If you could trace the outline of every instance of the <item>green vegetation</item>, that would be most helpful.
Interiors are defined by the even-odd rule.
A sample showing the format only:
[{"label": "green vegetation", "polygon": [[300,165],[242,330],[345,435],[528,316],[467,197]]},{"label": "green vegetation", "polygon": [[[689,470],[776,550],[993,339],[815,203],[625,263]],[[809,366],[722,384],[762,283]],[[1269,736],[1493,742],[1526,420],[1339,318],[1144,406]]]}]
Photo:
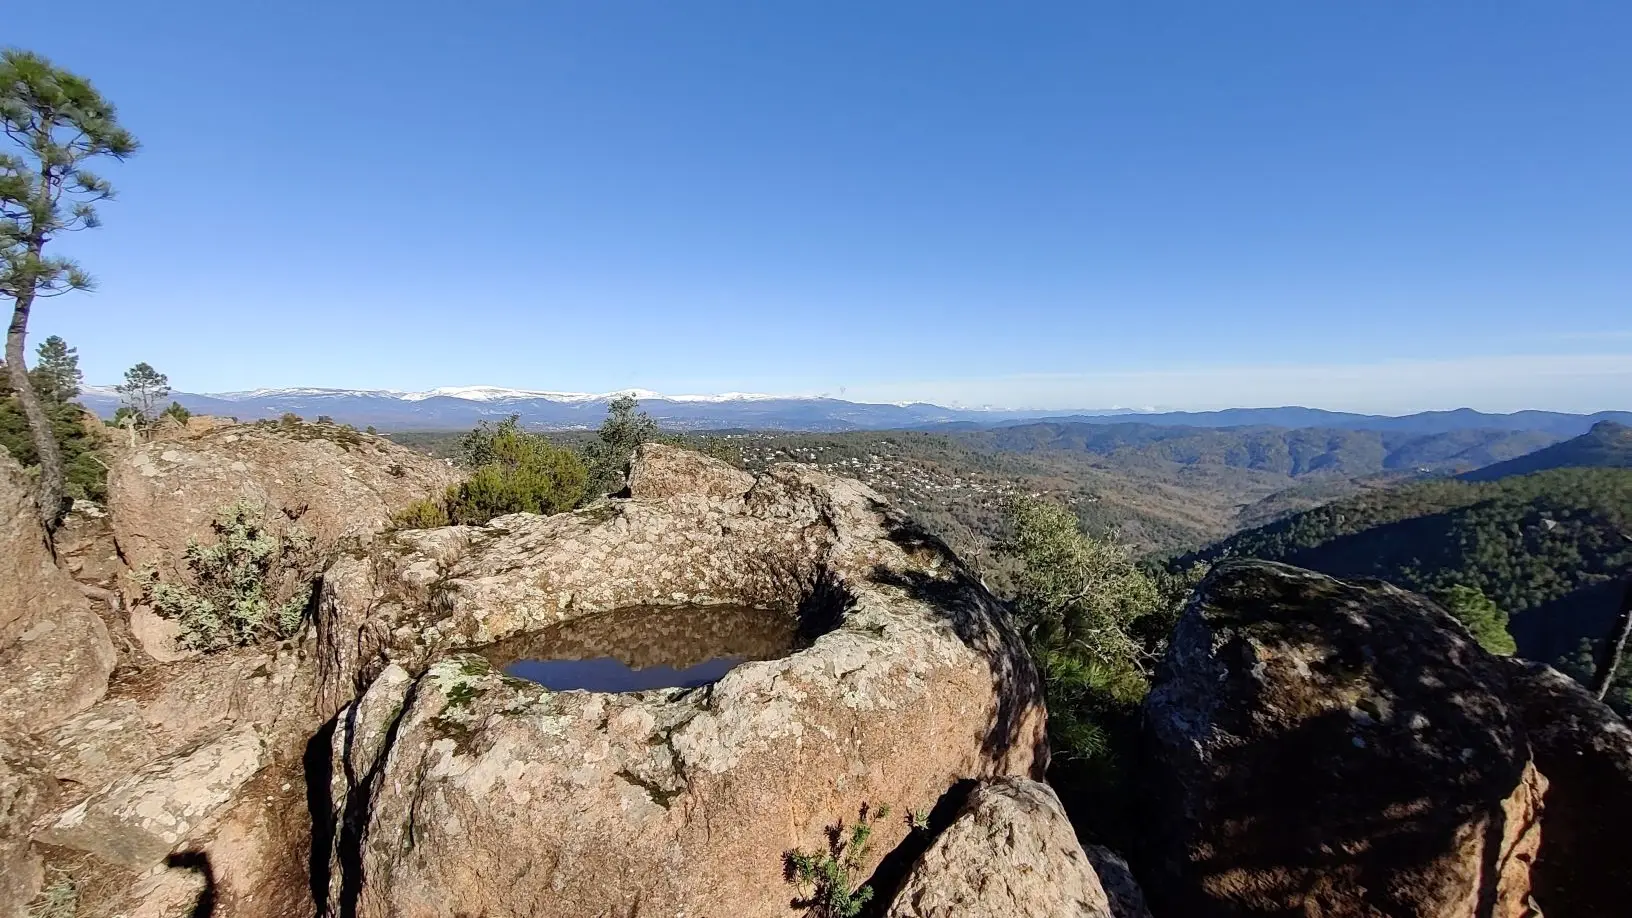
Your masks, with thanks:
[{"label": "green vegetation", "polygon": [[1632,546],[1619,534],[1632,528],[1632,470],[1562,469],[1484,483],[1442,480],[1375,492],[1330,504],[1228,539],[1194,557],[1205,559],[1235,555],[1282,561],[1342,576],[1378,577],[1431,594],[1459,584],[1478,589],[1516,617],[1566,597],[1585,586],[1617,579],[1632,563]]},{"label": "green vegetation", "polygon": [[[52,439],[64,466],[65,475],[63,494],[69,500],[82,499],[100,501],[105,498],[107,469],[99,455],[101,443],[100,423],[73,399],[78,396],[81,377],[76,351],[54,335],[38,347],[39,358],[30,378],[51,426]],[[8,377],[0,377],[0,445],[22,466],[38,474],[40,459],[21,401],[9,384]]]},{"label": "green vegetation", "polygon": [[845,832],[842,823],[831,829],[829,850],[823,853],[789,852],[786,857],[795,881],[814,890],[811,896],[800,904],[809,909],[808,913],[816,918],[855,918],[872,899],[875,891],[868,885],[855,886],[855,875],[864,868],[874,828],[878,821],[887,819],[890,813],[889,805],[882,805],[870,814],[865,805],[856,822]]},{"label": "green vegetation", "polygon": [[645,412],[637,411],[638,401],[631,396],[624,395],[615,399],[608,405],[608,414],[600,428],[596,439],[589,442],[585,450],[585,458],[588,464],[590,489],[593,494],[603,494],[622,489],[630,460],[637,448],[643,443],[657,437],[657,425]]},{"label": "green vegetation", "polygon": [[1094,828],[1115,838],[1127,828],[1125,781],[1135,740],[1139,704],[1149,689],[1150,673],[1163,648],[1183,600],[1203,570],[1198,567],[1173,576],[1139,566],[1125,545],[1086,533],[1070,509],[1035,499],[1016,500],[1011,511],[1012,534],[1000,549],[1015,565],[1012,610],[1042,673],[1049,715],[1049,741],[1054,754],[1051,776],[1073,813],[1094,813]]},{"label": "green vegetation", "polygon": [[162,404],[171,394],[167,375],[158,372],[149,364],[141,361],[124,373],[124,382],[115,387],[121,398],[121,405],[115,416],[115,424],[129,420],[139,427],[146,428],[156,424],[159,419]]},{"label": "green vegetation", "polygon": [[[1194,557],[1204,561],[1230,554],[1281,561],[1345,577],[1377,577],[1429,595],[1448,596],[1461,589],[1475,591],[1511,617],[1508,627],[1521,655],[1548,662],[1577,652],[1582,640],[1599,641],[1616,607],[1623,579],[1632,568],[1632,545],[1622,533],[1632,532],[1632,469],[1563,468],[1487,482],[1440,480],[1369,493],[1314,509],[1233,537]],[[1485,627],[1469,624],[1477,636]]]},{"label": "green vegetation", "polygon": [[28,918],[74,918],[78,913],[79,890],[72,877],[63,873],[42,890],[28,912]]},{"label": "green vegetation", "polygon": [[85,167],[95,157],[124,158],[134,153],[138,143],[117,121],[115,109],[88,81],[31,52],[9,49],[0,52],[0,132],[16,146],[16,152],[0,155],[0,293],[12,299],[13,307],[5,348],[5,361],[12,393],[30,432],[38,469],[38,504],[48,533],[58,525],[65,509],[66,468],[54,417],[32,383],[25,361],[27,323],[36,300],[92,288],[92,278],[73,260],[46,253],[45,248],[61,234],[99,226],[98,204],[114,196],[111,184]]},{"label": "green vegetation", "polygon": [[[1589,685],[1596,671],[1602,639],[1583,638],[1572,652],[1552,661],[1555,667],[1584,685]],[[1623,658],[1613,676],[1604,701],[1624,717],[1632,717],[1632,655]]]},{"label": "green vegetation", "polygon": [[516,415],[496,424],[484,422],[460,440],[461,461],[473,472],[463,483],[449,487],[441,497],[418,501],[398,513],[392,522],[400,528],[426,528],[454,524],[481,525],[498,516],[518,512],[550,514],[574,508],[583,500],[589,472],[577,455],[552,443],[548,438],[520,430]]},{"label": "green vegetation", "polygon": [[279,537],[268,532],[260,510],[245,500],[226,508],[212,526],[218,540],[213,546],[190,541],[184,555],[189,583],[168,584],[151,568],[135,576],[144,591],[144,599],[159,615],[178,621],[184,645],[209,651],[291,636],[298,629],[311,596],[312,576],[319,567],[309,535],[292,528]]},{"label": "green vegetation", "polygon": [[70,347],[60,336],[50,336],[37,347],[35,367],[28,372],[34,388],[43,403],[49,407],[60,407],[71,402],[79,396],[84,375],[79,371],[77,349]]},{"label": "green vegetation", "polygon": [[1457,584],[1436,593],[1433,598],[1464,626],[1478,643],[1489,652],[1501,655],[1513,655],[1517,650],[1515,642],[1507,629],[1508,615],[1478,589]]},{"label": "green vegetation", "polygon": [[1558,468],[1632,468],[1632,427],[1609,421],[1600,421],[1586,434],[1521,456],[1467,473],[1461,477],[1471,481],[1491,481],[1514,475],[1526,474]]}]

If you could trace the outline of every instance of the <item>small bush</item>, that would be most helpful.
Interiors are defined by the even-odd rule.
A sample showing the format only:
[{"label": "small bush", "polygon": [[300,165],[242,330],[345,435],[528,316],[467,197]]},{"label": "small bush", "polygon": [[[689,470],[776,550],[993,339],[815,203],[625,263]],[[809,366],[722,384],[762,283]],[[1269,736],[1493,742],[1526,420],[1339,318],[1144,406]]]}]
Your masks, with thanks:
[{"label": "small bush", "polygon": [[527,456],[514,464],[497,463],[481,467],[466,481],[452,489],[448,502],[448,515],[455,524],[483,524],[496,517],[515,512],[550,514],[572,509],[582,497],[587,479],[587,472],[582,462],[568,451],[546,446],[546,451]]},{"label": "small bush", "polygon": [[64,874],[42,890],[28,913],[28,918],[75,918],[78,912],[79,891],[77,885],[71,877]]},{"label": "small bush", "polygon": [[179,424],[185,426],[191,417],[191,412],[178,402],[172,401],[172,403],[160,413],[160,419],[168,418],[172,419]]},{"label": "small bush", "polygon": [[451,525],[446,503],[432,498],[426,498],[415,501],[392,516],[391,523],[396,529],[428,529]]},{"label": "small bush", "polygon": [[291,529],[280,537],[267,532],[260,511],[247,501],[240,501],[222,511],[221,517],[211,525],[218,539],[212,546],[190,541],[184,556],[190,584],[165,583],[151,568],[138,575],[145,599],[159,615],[178,621],[183,645],[203,650],[215,650],[290,636],[298,629],[311,595],[312,573],[317,567],[312,539],[299,529]]},{"label": "small bush", "polygon": [[[447,521],[436,525],[459,524],[481,525],[498,516],[516,512],[551,514],[574,508],[584,497],[589,471],[577,455],[552,443],[547,438],[520,430],[518,417],[513,415],[497,425],[484,422],[460,440],[462,462],[475,470],[465,482],[449,488],[440,504]],[[419,522],[438,519],[432,508],[417,506],[403,512]]]},{"label": "small bush", "polygon": [[829,851],[817,854],[795,851],[787,853],[787,859],[794,881],[813,888],[812,896],[800,903],[815,918],[855,918],[872,899],[875,892],[867,885],[855,886],[854,875],[864,867],[874,826],[878,821],[888,818],[890,807],[883,805],[870,815],[865,807],[847,835],[842,824],[831,829]]}]

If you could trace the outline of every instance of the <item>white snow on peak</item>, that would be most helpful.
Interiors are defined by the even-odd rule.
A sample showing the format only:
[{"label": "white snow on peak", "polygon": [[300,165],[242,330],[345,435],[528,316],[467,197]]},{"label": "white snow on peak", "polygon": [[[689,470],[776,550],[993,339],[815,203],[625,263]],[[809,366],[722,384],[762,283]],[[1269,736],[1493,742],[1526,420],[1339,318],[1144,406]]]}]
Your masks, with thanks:
[{"label": "white snow on peak", "polygon": [[735,392],[716,395],[666,395],[650,390],[633,388],[604,393],[582,393],[519,389],[490,386],[460,386],[456,387],[440,387],[423,392],[400,394],[400,398],[410,401],[418,401],[433,397],[448,397],[474,401],[492,402],[525,399],[542,399],[565,403],[578,403],[602,401],[626,395],[642,400],[663,400],[681,402],[724,402],[773,399],[779,396]]},{"label": "white snow on peak", "polygon": [[[208,397],[229,401],[243,401],[271,398],[290,398],[313,399],[355,397],[382,398],[413,402],[439,397],[491,403],[538,399],[569,404],[600,402],[627,395],[643,400],[664,400],[674,402],[715,403],[755,401],[800,397],[738,392],[715,394],[669,395],[646,389],[632,388],[603,393],[590,393],[524,389],[495,386],[474,385],[440,387],[417,392],[388,389],[358,389],[307,387],[258,388],[253,390],[207,393]],[[118,396],[113,387],[85,386],[85,393],[111,397]]]},{"label": "white snow on peak", "polygon": [[225,400],[236,401],[273,397],[307,397],[312,398],[335,397],[372,397],[401,398],[406,394],[398,390],[386,390],[342,389],[311,387],[288,387],[286,388],[261,388],[252,390],[220,393],[210,393],[211,397]]}]

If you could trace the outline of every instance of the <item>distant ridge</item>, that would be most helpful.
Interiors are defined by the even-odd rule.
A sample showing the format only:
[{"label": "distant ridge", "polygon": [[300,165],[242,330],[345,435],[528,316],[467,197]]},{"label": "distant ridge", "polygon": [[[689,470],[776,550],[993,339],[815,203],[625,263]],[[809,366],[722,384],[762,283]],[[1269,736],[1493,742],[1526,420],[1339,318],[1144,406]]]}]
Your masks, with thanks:
[{"label": "distant ridge", "polygon": [[1585,434],[1506,461],[1500,462],[1461,475],[1467,481],[1494,481],[1501,478],[1561,468],[1632,468],[1632,427],[1606,420],[1598,422]]},{"label": "distant ridge", "polygon": [[[1389,431],[1428,434],[1465,430],[1537,431],[1570,438],[1587,432],[1598,420],[1632,424],[1632,412],[1616,411],[1584,415],[1542,411],[1490,414],[1464,409],[1391,417],[1296,407],[1230,409],[1207,412],[1133,412],[1122,409],[1084,409],[1076,411],[949,408],[927,403],[861,403],[821,396],[795,397],[736,392],[711,395],[669,395],[637,389],[606,393],[575,393],[488,386],[438,387],[421,392],[303,387],[212,394],[174,393],[172,397],[193,412],[250,419],[274,418],[288,411],[311,419],[323,414],[340,422],[389,430],[465,430],[479,421],[518,414],[526,426],[542,429],[580,429],[598,426],[611,399],[629,393],[664,427],[689,430],[735,428],[802,431],[882,430],[886,429],[977,430],[1042,420],[1088,424],[1133,423],[1211,428],[1253,426]],[[104,417],[113,415],[119,400],[109,387],[88,387],[81,400]]]}]

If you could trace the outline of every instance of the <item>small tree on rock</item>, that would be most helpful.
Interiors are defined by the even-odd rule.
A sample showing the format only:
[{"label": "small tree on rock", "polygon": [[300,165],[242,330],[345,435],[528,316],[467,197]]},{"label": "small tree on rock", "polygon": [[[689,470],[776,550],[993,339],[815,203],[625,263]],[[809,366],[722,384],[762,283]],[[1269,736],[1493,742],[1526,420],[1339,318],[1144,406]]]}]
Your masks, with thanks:
[{"label": "small tree on rock", "polygon": [[127,411],[141,426],[149,426],[157,421],[161,404],[171,395],[167,376],[143,361],[125,372],[125,382],[115,387],[122,399],[121,416]]},{"label": "small tree on rock", "polygon": [[1516,643],[1507,629],[1508,615],[1479,589],[1463,585],[1453,585],[1433,596],[1441,606],[1461,623],[1480,646],[1495,655],[1512,655],[1517,651]]},{"label": "small tree on rock", "polygon": [[98,227],[97,203],[113,198],[113,186],[84,166],[99,156],[122,160],[137,150],[136,139],[118,123],[114,107],[88,81],[31,52],[9,49],[0,52],[0,129],[20,152],[0,155],[0,294],[12,298],[13,310],[5,347],[5,360],[12,385],[29,424],[40,462],[38,502],[48,532],[54,530],[64,510],[64,465],[44,403],[31,384],[25,360],[27,324],[36,299],[92,288],[92,278],[71,259],[45,254],[45,247],[62,233]]},{"label": "small tree on rock", "polygon": [[629,461],[640,445],[655,438],[658,432],[657,424],[644,411],[638,411],[638,402],[632,395],[622,395],[609,402],[607,416],[600,428],[596,440],[591,442],[585,451],[589,462],[592,493],[602,494],[622,488]]}]

